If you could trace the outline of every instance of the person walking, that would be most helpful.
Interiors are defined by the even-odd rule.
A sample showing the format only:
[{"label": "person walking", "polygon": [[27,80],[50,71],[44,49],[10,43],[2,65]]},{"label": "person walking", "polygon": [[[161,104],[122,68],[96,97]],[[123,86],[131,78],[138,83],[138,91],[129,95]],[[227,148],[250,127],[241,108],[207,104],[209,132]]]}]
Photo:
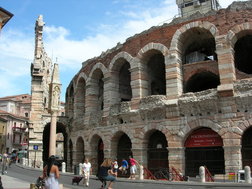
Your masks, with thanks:
[{"label": "person walking", "polygon": [[130,168],[130,175],[129,179],[135,180],[135,177],[137,170],[136,164],[137,165],[139,166],[139,163],[131,156],[129,156]]},{"label": "person walking", "polygon": [[84,179],[83,183],[87,188],[89,185],[89,180],[90,176],[92,173],[92,171],[91,164],[87,158],[84,160],[84,162],[82,166],[82,171],[83,179]]},{"label": "person walking", "polygon": [[58,180],[60,176],[59,173],[59,171],[58,166],[54,165],[55,163],[55,159],[56,161],[55,155],[54,157],[53,155],[49,157],[47,164],[44,168],[43,171],[43,177],[45,180],[45,189],[59,189],[59,184]]}]

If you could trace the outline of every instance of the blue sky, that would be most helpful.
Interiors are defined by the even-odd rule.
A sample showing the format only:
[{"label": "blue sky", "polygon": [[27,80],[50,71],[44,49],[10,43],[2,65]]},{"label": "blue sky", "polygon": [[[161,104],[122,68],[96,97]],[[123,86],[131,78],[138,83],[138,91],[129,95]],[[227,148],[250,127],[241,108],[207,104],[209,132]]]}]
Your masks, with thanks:
[{"label": "blue sky", "polygon": [[[43,15],[43,19],[45,23],[43,36],[45,49],[47,53],[55,63],[56,59],[59,65],[62,88],[61,101],[65,101],[64,97],[67,86],[71,80],[81,67],[83,61],[100,55],[102,52],[112,48],[119,42],[124,43],[126,39],[151,27],[159,25],[172,19],[178,12],[176,0],[41,0],[0,0],[0,6],[15,15],[4,27],[0,35],[0,97],[22,94],[26,93],[30,94],[31,87],[30,66],[33,60],[34,50],[34,30],[35,22],[39,15]],[[232,0],[219,0],[221,7],[225,8],[234,1]]]}]

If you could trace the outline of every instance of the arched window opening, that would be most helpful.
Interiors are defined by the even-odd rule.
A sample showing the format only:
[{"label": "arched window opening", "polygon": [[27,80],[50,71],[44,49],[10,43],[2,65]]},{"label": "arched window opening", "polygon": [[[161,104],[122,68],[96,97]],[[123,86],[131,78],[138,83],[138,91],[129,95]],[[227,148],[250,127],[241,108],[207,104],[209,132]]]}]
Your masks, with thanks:
[{"label": "arched window opening", "polygon": [[251,127],[245,131],[242,137],[242,165],[243,167],[248,166],[252,167],[252,136],[251,138],[252,134],[252,127]]},{"label": "arched window opening", "polygon": [[149,94],[152,95],[166,95],[166,84],[165,73],[165,69],[164,56],[160,53],[155,52],[156,54],[150,56],[150,57],[147,63],[147,72],[149,83]]},{"label": "arched window opening", "polygon": [[83,163],[84,161],[85,156],[84,155],[84,142],[82,138],[80,136],[77,140],[76,145],[76,161],[79,165],[79,163]]},{"label": "arched window opening", "polygon": [[169,170],[168,157],[168,152],[167,148],[168,146],[166,138],[164,134],[160,131],[155,131],[150,137],[148,141],[148,148],[147,152],[148,156],[148,169],[154,174],[161,168],[165,168],[168,170]]},{"label": "arched window opening", "polygon": [[103,78],[101,78],[99,79],[98,88],[98,101],[100,109],[101,110],[105,109],[104,108],[104,101],[103,103],[104,99],[104,83]]},{"label": "arched window opening", "polygon": [[194,75],[188,80],[184,86],[184,91],[187,92],[198,92],[209,89],[216,88],[217,88],[218,85],[220,85],[220,81],[218,76],[212,73],[213,72],[203,71],[205,72],[198,73]]},{"label": "arched window opening", "polygon": [[241,37],[236,43],[234,48],[235,52],[235,67],[240,71],[247,74],[252,74],[252,39],[252,35],[248,35]]},{"label": "arched window opening", "polygon": [[86,87],[86,83],[84,79],[82,78],[81,78],[78,83],[77,85],[75,97],[76,101],[76,110],[77,118],[84,117],[85,111],[85,101]]},{"label": "arched window opening", "polygon": [[98,158],[97,156],[98,164],[98,171],[100,166],[104,160],[104,144],[102,139],[100,138],[98,142],[98,150],[97,154]]},{"label": "arched window opening", "polygon": [[216,49],[215,40],[211,33],[208,31],[204,29],[197,28],[193,28],[188,31],[184,34],[183,33],[183,38],[182,42],[184,47],[183,54],[183,64],[187,64],[196,62],[200,62],[210,60],[217,60],[217,54],[215,53]]},{"label": "arched window opening", "polygon": [[132,97],[131,82],[131,77],[129,69],[130,69],[130,65],[129,63],[125,61],[125,62],[122,66],[119,73],[119,90],[121,101],[130,101]]}]

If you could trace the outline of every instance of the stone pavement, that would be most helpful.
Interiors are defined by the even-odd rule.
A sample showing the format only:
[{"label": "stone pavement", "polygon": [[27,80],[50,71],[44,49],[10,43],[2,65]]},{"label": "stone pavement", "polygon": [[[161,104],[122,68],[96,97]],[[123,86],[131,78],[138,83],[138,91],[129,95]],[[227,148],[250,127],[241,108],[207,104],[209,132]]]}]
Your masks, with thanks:
[{"label": "stone pavement", "polygon": [[[30,183],[26,181],[21,180],[16,178],[11,177],[7,175],[1,175],[2,184],[4,189],[30,189]],[[63,188],[61,189],[70,189],[65,187]]]},{"label": "stone pavement", "polygon": [[1,175],[2,179],[3,188],[6,189],[30,189],[30,183],[27,182],[16,178],[11,177],[7,175]]}]

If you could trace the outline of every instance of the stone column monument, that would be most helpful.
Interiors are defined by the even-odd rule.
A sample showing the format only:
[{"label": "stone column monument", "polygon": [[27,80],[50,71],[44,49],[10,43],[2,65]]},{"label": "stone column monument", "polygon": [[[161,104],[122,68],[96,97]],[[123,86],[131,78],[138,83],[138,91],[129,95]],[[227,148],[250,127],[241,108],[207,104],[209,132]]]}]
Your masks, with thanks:
[{"label": "stone column monument", "polygon": [[59,71],[58,64],[54,64],[54,67],[52,77],[52,81],[50,85],[50,98],[49,111],[51,115],[50,135],[49,152],[49,156],[57,154],[56,153],[56,135],[57,117],[58,113],[60,110],[60,98],[61,86],[59,78]]}]

